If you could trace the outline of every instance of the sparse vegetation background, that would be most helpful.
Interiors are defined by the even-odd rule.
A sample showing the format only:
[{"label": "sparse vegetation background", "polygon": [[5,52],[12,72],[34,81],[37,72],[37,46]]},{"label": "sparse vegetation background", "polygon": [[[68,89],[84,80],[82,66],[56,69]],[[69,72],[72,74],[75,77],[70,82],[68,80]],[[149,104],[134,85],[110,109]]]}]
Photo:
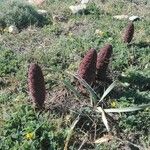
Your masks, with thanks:
[{"label": "sparse vegetation background", "polygon": [[[80,4],[79,0],[46,0],[40,5],[31,4],[26,1],[12,0],[0,0],[0,150],[35,150],[39,149],[44,150],[80,150],[84,149],[89,150],[122,150],[126,149],[133,150],[150,150],[150,17],[150,0],[91,0],[87,5],[86,9],[75,14],[72,13],[68,6]],[[116,19],[115,15],[139,16],[140,19],[132,22],[128,18]],[[17,33],[10,33],[10,26],[14,26],[18,29]],[[46,10],[46,14],[39,13],[39,9]]]}]

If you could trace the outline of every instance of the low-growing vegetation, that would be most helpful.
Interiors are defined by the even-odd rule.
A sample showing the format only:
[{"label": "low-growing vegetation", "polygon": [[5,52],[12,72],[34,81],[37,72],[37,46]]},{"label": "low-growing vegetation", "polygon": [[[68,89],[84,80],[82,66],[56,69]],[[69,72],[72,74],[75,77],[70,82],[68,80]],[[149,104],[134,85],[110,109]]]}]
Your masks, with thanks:
[{"label": "low-growing vegetation", "polygon": [[11,26],[9,25],[14,25],[19,29],[27,28],[29,26],[34,25],[40,27],[44,27],[42,26],[47,25],[51,23],[51,17],[45,16],[42,15],[37,12],[37,9],[30,5],[24,2],[18,1],[16,0],[10,1],[7,0],[5,1],[0,2],[0,11],[1,9],[0,16],[0,28],[4,29],[5,28]]},{"label": "low-growing vegetation", "polygon": [[[47,0],[40,6],[34,6],[24,1],[0,1],[0,105],[0,149],[5,150],[12,150],[16,149],[27,150],[35,150],[39,149],[44,150],[82,150],[80,149],[107,150],[125,149],[134,150],[146,150],[150,149],[150,79],[149,62],[150,64],[150,41],[149,0],[128,1],[120,0],[94,0],[89,2],[86,9],[75,14],[72,14],[68,6],[79,4],[79,1],[69,0],[60,1],[58,0]],[[127,14],[128,16],[137,15],[141,18],[132,22],[127,19],[118,20],[112,16]],[[18,33],[8,33],[7,28],[12,25],[15,25],[19,31]],[[43,9],[47,10],[47,15],[42,15],[38,13],[37,9]]]}]

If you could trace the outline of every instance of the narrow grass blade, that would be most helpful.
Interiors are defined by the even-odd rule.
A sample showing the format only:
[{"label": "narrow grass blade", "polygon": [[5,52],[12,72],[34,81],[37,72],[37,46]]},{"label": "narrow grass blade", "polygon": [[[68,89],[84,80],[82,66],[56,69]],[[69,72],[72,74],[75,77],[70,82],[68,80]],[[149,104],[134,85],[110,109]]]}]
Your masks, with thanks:
[{"label": "narrow grass blade", "polygon": [[98,103],[100,103],[108,94],[116,85],[117,83],[117,81],[114,81],[106,90],[103,94],[101,98]]},{"label": "narrow grass blade", "polygon": [[80,118],[80,116],[78,116],[74,121],[71,126],[66,139],[65,144],[64,150],[68,150],[68,147],[69,141],[71,137],[73,131]]},{"label": "narrow grass blade", "polygon": [[101,111],[102,115],[102,120],[108,132],[110,131],[110,126],[109,128],[108,122],[104,111],[100,106],[99,109]]},{"label": "narrow grass blade", "polygon": [[[105,109],[103,110],[107,113],[115,113],[128,112],[136,111],[148,108],[149,106],[150,108],[150,104],[144,104],[146,105],[141,105],[133,107],[121,108],[115,108]],[[101,107],[97,107],[97,110],[95,111],[102,113]]]},{"label": "narrow grass blade", "polygon": [[73,87],[69,81],[65,80],[63,80],[63,82],[67,88],[71,90],[78,98],[81,97],[80,93]]},{"label": "narrow grass blade", "polygon": [[[78,78],[78,79],[82,84],[83,85],[84,85],[87,90],[90,94],[90,96],[91,104],[94,105],[96,104],[98,99],[98,95],[96,93],[92,88],[85,80]],[[77,77],[76,76],[76,78],[77,78]]]},{"label": "narrow grass blade", "polygon": [[73,76],[78,79],[87,89],[92,95],[95,100],[99,99],[98,98],[98,95],[96,93],[92,88],[84,79],[80,78],[76,75]]}]

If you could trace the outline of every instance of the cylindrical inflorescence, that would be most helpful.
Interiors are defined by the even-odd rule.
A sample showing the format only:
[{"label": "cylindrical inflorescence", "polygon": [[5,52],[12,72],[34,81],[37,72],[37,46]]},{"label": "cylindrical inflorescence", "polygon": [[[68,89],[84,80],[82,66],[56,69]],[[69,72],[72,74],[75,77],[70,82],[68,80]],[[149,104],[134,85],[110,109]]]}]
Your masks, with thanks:
[{"label": "cylindrical inflorescence", "polygon": [[131,21],[131,23],[129,23],[126,29],[124,34],[123,39],[125,43],[130,43],[133,37],[134,33],[134,25]]},{"label": "cylindrical inflorescence", "polygon": [[106,45],[102,48],[98,54],[97,59],[96,70],[97,68],[97,79],[105,79],[106,77],[106,73],[108,66],[110,57],[111,57],[113,47],[112,49],[112,45],[108,44]]},{"label": "cylindrical inflorescence", "polygon": [[97,57],[97,53],[95,49],[90,49],[86,54],[82,60],[82,63],[81,61],[78,71],[79,78],[80,77],[83,79],[90,85],[94,82],[96,75],[96,65]]},{"label": "cylindrical inflorescence", "polygon": [[30,65],[28,72],[28,85],[30,94],[32,99],[35,103],[37,107],[42,108],[43,104],[44,104],[46,92],[45,90],[45,86],[43,74],[41,69],[39,65],[33,63],[31,64]]}]

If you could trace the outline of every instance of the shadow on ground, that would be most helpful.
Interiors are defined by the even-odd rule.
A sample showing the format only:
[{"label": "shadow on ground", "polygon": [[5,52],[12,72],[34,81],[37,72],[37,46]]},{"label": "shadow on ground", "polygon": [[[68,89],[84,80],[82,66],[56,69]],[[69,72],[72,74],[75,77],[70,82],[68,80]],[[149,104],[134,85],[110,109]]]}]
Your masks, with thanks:
[{"label": "shadow on ground", "polygon": [[128,45],[129,48],[133,46],[134,47],[142,48],[146,48],[150,47],[150,42],[142,42],[142,41],[138,43],[133,43]]}]

